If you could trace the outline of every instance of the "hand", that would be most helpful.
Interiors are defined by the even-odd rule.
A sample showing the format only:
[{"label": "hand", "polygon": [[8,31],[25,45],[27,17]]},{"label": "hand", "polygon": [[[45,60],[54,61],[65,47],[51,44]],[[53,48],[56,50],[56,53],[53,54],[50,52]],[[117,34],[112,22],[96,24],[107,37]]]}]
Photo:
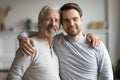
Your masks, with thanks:
[{"label": "hand", "polygon": [[99,37],[94,34],[90,33],[88,33],[86,38],[88,42],[92,43],[92,47],[94,47],[94,48],[99,45],[101,41]]},{"label": "hand", "polygon": [[23,55],[27,54],[25,55],[30,55],[34,53],[35,53],[34,45],[34,41],[30,38],[26,38],[24,37],[19,39],[19,44],[20,50],[23,54]]}]

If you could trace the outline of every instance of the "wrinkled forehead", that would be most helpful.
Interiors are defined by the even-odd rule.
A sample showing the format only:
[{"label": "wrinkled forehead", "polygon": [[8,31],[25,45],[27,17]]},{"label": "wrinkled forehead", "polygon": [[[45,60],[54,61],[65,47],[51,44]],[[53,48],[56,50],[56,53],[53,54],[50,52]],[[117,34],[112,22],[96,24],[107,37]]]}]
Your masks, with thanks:
[{"label": "wrinkled forehead", "polygon": [[58,10],[49,9],[47,10],[46,11],[43,15],[45,17],[53,17],[59,19],[60,19],[60,14]]}]

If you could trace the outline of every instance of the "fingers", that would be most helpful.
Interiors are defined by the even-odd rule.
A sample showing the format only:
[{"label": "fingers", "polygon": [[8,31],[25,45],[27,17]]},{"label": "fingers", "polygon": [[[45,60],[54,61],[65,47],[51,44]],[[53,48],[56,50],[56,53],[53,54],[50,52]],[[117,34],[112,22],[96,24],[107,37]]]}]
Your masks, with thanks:
[{"label": "fingers", "polygon": [[29,56],[33,54],[34,53],[36,52],[34,51],[30,51],[30,49],[24,48],[20,48],[20,50],[23,56],[24,55],[28,55]]},{"label": "fingers", "polygon": [[87,36],[87,41],[90,43],[93,41],[88,37]]},{"label": "fingers", "polygon": [[87,40],[90,44],[92,41],[92,37],[95,35],[91,33],[88,33],[86,37]]},{"label": "fingers", "polygon": [[26,54],[27,55],[31,55],[31,54],[35,53],[34,45],[34,41],[32,39],[28,38],[23,38],[19,40],[19,43],[20,49],[24,56]]},{"label": "fingers", "polygon": [[97,37],[97,42],[96,46],[99,46],[101,41],[101,39]]},{"label": "fingers", "polygon": [[94,36],[93,40],[92,38],[92,47],[94,47],[94,48],[98,46],[99,46],[99,45],[101,41],[97,36]]},{"label": "fingers", "polygon": [[30,42],[33,47],[35,43],[34,42],[30,37]]},{"label": "fingers", "polygon": [[95,36],[93,40],[92,38],[92,47],[94,47],[94,49],[97,45],[97,38]]},{"label": "fingers", "polygon": [[92,48],[93,46],[94,48],[98,46],[99,45],[101,41],[99,37],[94,34],[90,33],[88,34],[87,35],[87,41],[91,43],[92,44]]},{"label": "fingers", "polygon": [[35,51],[34,46],[33,46],[30,44],[24,44],[24,47],[22,48],[25,53],[27,54],[31,54],[35,53]]},{"label": "fingers", "polygon": [[31,55],[28,51],[27,53],[27,50],[20,48],[21,53],[23,56],[26,55],[30,56]]}]

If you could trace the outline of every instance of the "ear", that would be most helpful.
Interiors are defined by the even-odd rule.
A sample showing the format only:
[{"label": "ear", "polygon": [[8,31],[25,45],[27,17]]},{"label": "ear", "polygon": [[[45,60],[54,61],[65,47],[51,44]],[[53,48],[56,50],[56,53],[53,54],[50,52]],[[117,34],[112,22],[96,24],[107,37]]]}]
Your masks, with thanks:
[{"label": "ear", "polygon": [[39,20],[38,22],[37,26],[38,24],[38,28],[40,31],[40,27],[41,23]]},{"label": "ear", "polygon": [[83,16],[81,16],[80,19],[81,19],[81,23],[83,23]]},{"label": "ear", "polygon": [[83,16],[80,17],[82,22],[83,22]]}]

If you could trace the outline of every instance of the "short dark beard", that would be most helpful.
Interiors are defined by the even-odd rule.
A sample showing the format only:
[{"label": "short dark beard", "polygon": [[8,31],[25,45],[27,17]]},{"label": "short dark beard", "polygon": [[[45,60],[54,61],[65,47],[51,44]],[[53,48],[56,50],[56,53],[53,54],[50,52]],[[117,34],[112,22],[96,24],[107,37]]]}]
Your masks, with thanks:
[{"label": "short dark beard", "polygon": [[67,32],[68,35],[72,37],[74,37],[78,35],[81,31],[80,29],[76,34],[72,34]]}]

